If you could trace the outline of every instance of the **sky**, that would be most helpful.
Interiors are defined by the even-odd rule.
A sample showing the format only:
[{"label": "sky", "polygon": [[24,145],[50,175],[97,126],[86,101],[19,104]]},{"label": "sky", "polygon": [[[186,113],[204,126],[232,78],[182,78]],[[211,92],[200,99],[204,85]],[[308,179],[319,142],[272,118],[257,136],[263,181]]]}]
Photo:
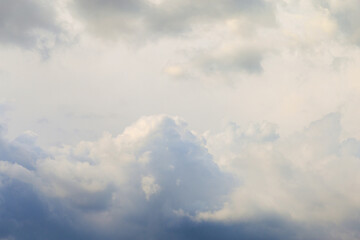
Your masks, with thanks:
[{"label": "sky", "polygon": [[29,0],[0,0],[0,240],[112,239],[187,240],[209,239],[284,240],[360,240],[360,175],[360,111],[360,3],[355,0]]}]

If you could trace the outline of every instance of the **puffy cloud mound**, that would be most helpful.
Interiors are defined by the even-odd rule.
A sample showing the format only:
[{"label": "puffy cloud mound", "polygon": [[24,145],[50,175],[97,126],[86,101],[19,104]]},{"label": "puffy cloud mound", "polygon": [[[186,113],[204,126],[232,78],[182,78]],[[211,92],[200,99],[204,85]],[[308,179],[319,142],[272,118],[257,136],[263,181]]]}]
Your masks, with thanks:
[{"label": "puffy cloud mound", "polygon": [[[0,150],[1,154],[0,165],[2,208],[5,212],[1,219],[6,229],[0,230],[0,237],[12,236],[21,239],[28,239],[24,234],[31,229],[40,229],[42,223],[50,219],[49,227],[44,224],[44,230],[38,230],[38,236],[29,235],[29,239],[43,236],[50,237],[66,225],[70,231],[65,233],[75,237],[77,228],[84,230],[87,223],[94,227],[94,234],[104,234],[109,237],[140,238],[161,234],[166,227],[162,227],[163,224],[172,224],[185,216],[195,216],[198,211],[206,211],[220,208],[224,196],[230,189],[230,178],[223,174],[212,160],[212,156],[207,151],[202,140],[189,131],[181,120],[164,116],[144,117],[125,130],[123,134],[113,137],[107,133],[97,142],[82,142],[73,147],[68,146],[58,149],[54,149],[47,156],[33,145],[33,133],[27,133],[12,142],[3,139]],[[70,222],[76,223],[74,227],[69,227]]]},{"label": "puffy cloud mound", "polygon": [[118,136],[106,134],[96,142],[81,142],[77,145],[51,149],[46,153],[35,145],[35,133],[28,132],[12,141],[1,138],[0,151],[0,238],[19,239],[97,239],[101,238],[112,239],[232,239],[236,238],[261,239],[358,239],[359,233],[355,227],[359,221],[358,217],[359,201],[356,191],[360,183],[357,174],[359,166],[360,141],[353,139],[341,139],[340,115],[331,113],[297,134],[283,138],[278,135],[276,126],[269,123],[252,124],[246,129],[232,123],[220,134],[208,134],[202,137],[189,130],[181,119],[164,115],[143,117]]},{"label": "puffy cloud mound", "polygon": [[276,215],[299,222],[315,224],[332,224],[341,225],[344,232],[340,233],[338,228],[329,229],[335,240],[344,234],[343,239],[355,239],[359,237],[359,232],[354,233],[350,222],[359,222],[360,199],[355,189],[359,187],[360,181],[357,171],[360,167],[359,155],[360,143],[357,139],[341,139],[341,119],[339,114],[333,113],[311,124],[301,132],[285,138],[278,138],[275,126],[265,123],[242,130],[236,125],[232,125],[223,133],[209,137],[208,146],[215,159],[224,171],[231,172],[239,178],[242,184],[233,191],[231,199],[220,211],[202,213],[197,216],[201,219],[211,219],[221,221],[232,221],[242,219],[255,219],[267,215]]},{"label": "puffy cloud mound", "polygon": [[143,118],[125,130],[123,134],[116,137],[106,134],[97,142],[81,142],[77,146],[62,149],[54,155],[55,157],[37,161],[37,173],[46,179],[46,192],[51,195],[62,198],[72,206],[87,210],[91,209],[102,211],[124,211],[129,212],[132,207],[136,213],[138,206],[143,206],[163,203],[162,210],[164,214],[172,215],[176,211],[183,211],[192,215],[199,210],[208,208],[217,202],[217,197],[227,192],[226,182],[223,175],[208,153],[202,141],[185,128],[183,123],[179,120],[163,116]]}]

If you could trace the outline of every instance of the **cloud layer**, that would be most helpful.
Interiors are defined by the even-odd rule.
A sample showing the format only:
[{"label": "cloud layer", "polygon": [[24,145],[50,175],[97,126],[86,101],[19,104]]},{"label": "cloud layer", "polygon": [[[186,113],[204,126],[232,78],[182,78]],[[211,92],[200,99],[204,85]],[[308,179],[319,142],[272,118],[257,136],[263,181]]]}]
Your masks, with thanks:
[{"label": "cloud layer", "polygon": [[[354,0],[223,0],[131,0],[58,0],[50,2],[43,0],[3,0],[0,4],[0,67],[0,115],[9,126],[9,134],[5,137],[5,126],[0,124],[0,240],[47,239],[291,239],[356,240],[360,238],[359,223],[360,196],[356,193],[360,183],[358,172],[360,166],[359,89],[359,3]],[[40,62],[37,52],[48,59]],[[172,116],[184,116],[189,122],[189,127],[182,118]],[[105,128],[110,132],[100,135]]]},{"label": "cloud layer", "polygon": [[[139,239],[146,237],[157,239],[204,239],[216,239],[221,236],[225,239],[241,238],[256,239],[356,239],[360,233],[351,226],[358,222],[359,200],[355,190],[360,183],[356,171],[359,167],[360,142],[355,139],[340,140],[340,118],[338,114],[330,114],[312,124],[302,132],[285,139],[280,138],[275,126],[269,123],[254,124],[244,129],[233,123],[222,133],[200,137],[188,129],[182,120],[164,115],[143,117],[115,138],[108,133],[96,142],[81,142],[75,146],[57,147],[46,153],[34,145],[34,133],[27,133],[10,142],[3,138],[0,151],[1,155],[0,168],[1,221],[0,236],[18,239],[48,238],[61,239],[66,236],[75,239],[92,239],[87,233],[95,238],[104,237],[108,238]],[[332,224],[337,224],[336,228],[328,229]]]},{"label": "cloud layer", "polygon": [[[215,78],[237,77],[249,74],[259,74],[263,72],[263,63],[267,58],[269,53],[275,54],[306,49],[317,49],[329,44],[340,44],[336,47],[359,45],[357,2],[352,0],[342,1],[333,0],[329,1],[298,1],[244,0],[209,1],[125,0],[59,0],[51,3],[41,0],[28,1],[16,0],[14,1],[2,1],[0,24],[0,44],[20,47],[24,49],[38,49],[45,57],[60,43],[75,43],[74,36],[81,39],[90,34],[92,38],[124,43],[138,47],[157,42],[175,41],[179,45],[187,46],[176,50],[188,52],[192,54],[185,54],[186,59],[181,67],[182,77],[187,78],[216,76]],[[341,59],[341,54],[333,53],[335,59]],[[178,78],[179,74],[173,74],[168,75]],[[71,41],[69,35],[74,37]]]},{"label": "cloud layer", "polygon": [[119,35],[124,37],[134,35],[141,38],[153,38],[157,36],[166,36],[177,35],[194,30],[197,25],[212,24],[216,24],[225,20],[239,17],[245,19],[250,22],[259,22],[266,25],[274,21],[273,10],[271,4],[263,0],[256,0],[252,1],[244,0],[236,1],[232,0],[220,1],[168,1],[156,0],[152,1],[142,0],[131,1],[125,0],[110,0],[102,1],[92,0],[90,1],[76,0],[72,2],[75,11],[90,29],[100,36],[106,37]]}]

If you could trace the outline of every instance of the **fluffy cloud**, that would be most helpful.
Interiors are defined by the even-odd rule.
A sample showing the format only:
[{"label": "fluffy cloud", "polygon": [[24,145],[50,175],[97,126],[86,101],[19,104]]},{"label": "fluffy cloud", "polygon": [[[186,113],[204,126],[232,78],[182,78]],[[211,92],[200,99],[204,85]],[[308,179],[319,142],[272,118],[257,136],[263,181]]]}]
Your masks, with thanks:
[{"label": "fluffy cloud", "polygon": [[[125,130],[123,134],[116,137],[107,134],[97,142],[83,142],[73,148],[66,149],[66,153],[58,155],[53,159],[49,158],[38,162],[38,173],[48,178],[47,182],[49,194],[66,199],[78,206],[85,207],[106,208],[111,205],[122,211],[128,209],[127,204],[134,204],[124,202],[123,196],[127,196],[132,201],[138,201],[143,204],[148,201],[157,200],[166,201],[169,214],[173,211],[182,210],[193,214],[200,209],[205,209],[212,205],[215,196],[221,196],[221,192],[226,193],[226,185],[218,168],[212,161],[201,141],[184,127],[182,121],[164,116],[141,118],[137,123]],[[78,203],[81,192],[90,195]],[[97,198],[99,193],[103,198]],[[94,194],[94,201],[91,199]]]},{"label": "fluffy cloud", "polygon": [[[205,211],[219,208],[225,195],[230,190],[230,178],[221,172],[208,153],[202,140],[189,131],[181,120],[164,116],[144,117],[116,137],[106,134],[98,142],[81,142],[77,146],[54,149],[50,155],[32,154],[38,150],[33,146],[33,133],[27,133],[12,142],[3,141],[1,151],[0,173],[2,181],[1,194],[8,197],[4,201],[3,209],[17,215],[13,217],[19,222],[25,210],[17,210],[9,204],[14,197],[16,202],[21,197],[30,208],[32,200],[44,210],[37,215],[35,207],[28,217],[33,217],[33,222],[18,228],[19,235],[11,229],[0,231],[1,236],[12,235],[24,239],[22,235],[33,224],[39,224],[47,218],[54,218],[56,230],[64,219],[57,215],[64,211],[75,222],[80,226],[82,222],[96,226],[95,230],[109,235],[126,237],[128,235],[136,238],[138,229],[145,233],[139,233],[139,237],[149,234],[162,234],[161,226],[166,220],[173,221],[184,216],[194,216],[199,211]],[[23,196],[7,195],[7,191],[15,191],[18,185],[22,188],[28,189]],[[11,225],[12,218],[5,215],[2,221]],[[11,152],[16,158],[8,153],[7,148],[13,148]],[[76,227],[69,229],[75,232]],[[32,160],[30,165],[28,158]],[[19,153],[24,153],[18,157]]]},{"label": "fluffy cloud", "polygon": [[[142,118],[115,138],[108,133],[96,142],[82,142],[76,145],[53,149],[46,155],[34,145],[34,134],[29,132],[13,141],[2,139],[1,148],[0,176],[1,218],[0,237],[17,239],[50,238],[95,239],[101,237],[109,238],[140,239],[149,236],[158,239],[208,239],[243,237],[250,239],[283,239],[356,239],[360,233],[351,226],[358,222],[357,211],[360,202],[355,191],[360,183],[356,171],[359,167],[360,142],[355,139],[340,139],[340,115],[330,114],[312,124],[303,131],[284,139],[278,135],[276,126],[269,123],[253,124],[244,129],[232,123],[223,133],[201,137],[188,130],[182,119],[165,116],[154,116]],[[329,229],[334,222],[338,227]],[[6,151],[12,147],[12,155]],[[31,165],[27,159],[32,159]]]},{"label": "fluffy cloud", "polygon": [[[237,126],[232,126],[225,132],[209,138],[209,148],[211,153],[216,156],[215,160],[226,171],[231,172],[240,178],[242,185],[232,192],[232,200],[226,203],[222,210],[210,213],[203,213],[199,215],[199,219],[210,219],[226,221],[231,221],[238,219],[255,219],[264,215],[271,214],[279,215],[298,222],[331,224],[336,223],[340,225],[345,222],[352,221],[358,222],[359,197],[354,189],[358,187],[360,182],[357,172],[360,166],[359,156],[360,142],[355,139],[341,139],[341,127],[339,114],[330,114],[313,123],[303,131],[283,139],[278,138],[274,127],[266,124],[251,130],[242,130]],[[335,238],[340,232],[333,232]],[[359,236],[358,232],[353,236]],[[348,237],[344,239],[354,239]]]},{"label": "fluffy cloud", "polygon": [[[0,68],[2,97],[14,103],[14,111],[9,112],[9,134],[14,140],[5,139],[3,126],[0,126],[0,239],[268,239],[359,239],[359,217],[360,199],[356,191],[359,187],[360,141],[357,109],[359,98],[358,10],[356,1],[348,0],[311,1],[231,0],[220,1],[140,0],[61,0],[50,3],[40,0],[5,0],[0,3],[0,44],[45,52],[61,41],[63,30],[59,17],[67,18],[77,24],[73,30],[83,38],[67,51],[59,51],[46,64],[35,61],[32,54],[23,55],[22,51],[6,50]],[[165,115],[143,117],[116,136],[106,133],[100,138],[95,138],[105,127],[116,133],[138,116],[160,112],[183,115],[191,121],[191,127],[200,131],[217,128],[221,121],[236,120],[221,131],[199,134],[189,129],[182,119]],[[13,138],[21,129],[34,129],[41,133],[40,144],[51,145],[50,138],[56,139],[57,148],[41,148],[36,144],[37,136],[32,130]],[[189,78],[206,80],[202,82],[164,81],[160,74],[161,69],[167,75],[180,80]],[[242,79],[229,87],[211,83],[212,77],[217,81]],[[142,43],[156,39],[139,50],[128,49],[128,42]],[[245,123],[263,119],[278,123],[260,122],[244,127]],[[116,44],[96,40],[95,37],[116,40]],[[335,110],[340,113],[332,113],[310,123],[324,114]],[[0,117],[6,108],[0,103]],[[79,139],[93,139],[74,144]]]}]

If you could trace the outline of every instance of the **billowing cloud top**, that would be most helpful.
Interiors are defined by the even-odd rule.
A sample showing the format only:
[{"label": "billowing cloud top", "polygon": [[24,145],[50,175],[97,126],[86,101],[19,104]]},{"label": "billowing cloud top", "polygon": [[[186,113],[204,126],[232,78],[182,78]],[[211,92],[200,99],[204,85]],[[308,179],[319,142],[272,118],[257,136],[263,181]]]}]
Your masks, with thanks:
[{"label": "billowing cloud top", "polygon": [[[203,138],[188,130],[182,119],[165,116],[154,116],[142,118],[116,137],[106,134],[96,142],[82,142],[77,145],[53,149],[51,153],[45,153],[34,145],[32,133],[27,133],[12,142],[2,139],[0,165],[2,209],[0,235],[4,237],[19,239],[49,238],[58,240],[68,236],[73,239],[98,238],[119,239],[141,239],[145,238],[166,239],[200,239],[213,237],[227,239],[245,236],[249,239],[316,239],[339,239],[345,229],[358,237],[359,232],[351,227],[360,221],[354,209],[360,208],[358,196],[354,190],[358,187],[358,177],[360,142],[355,139],[339,140],[339,115],[331,114],[312,124],[302,132],[285,139],[279,138],[273,125],[266,123],[253,125],[243,131],[236,125],[230,125],[223,133]],[[320,229],[334,223],[340,226],[327,233]],[[310,222],[314,227],[307,226]]]}]

